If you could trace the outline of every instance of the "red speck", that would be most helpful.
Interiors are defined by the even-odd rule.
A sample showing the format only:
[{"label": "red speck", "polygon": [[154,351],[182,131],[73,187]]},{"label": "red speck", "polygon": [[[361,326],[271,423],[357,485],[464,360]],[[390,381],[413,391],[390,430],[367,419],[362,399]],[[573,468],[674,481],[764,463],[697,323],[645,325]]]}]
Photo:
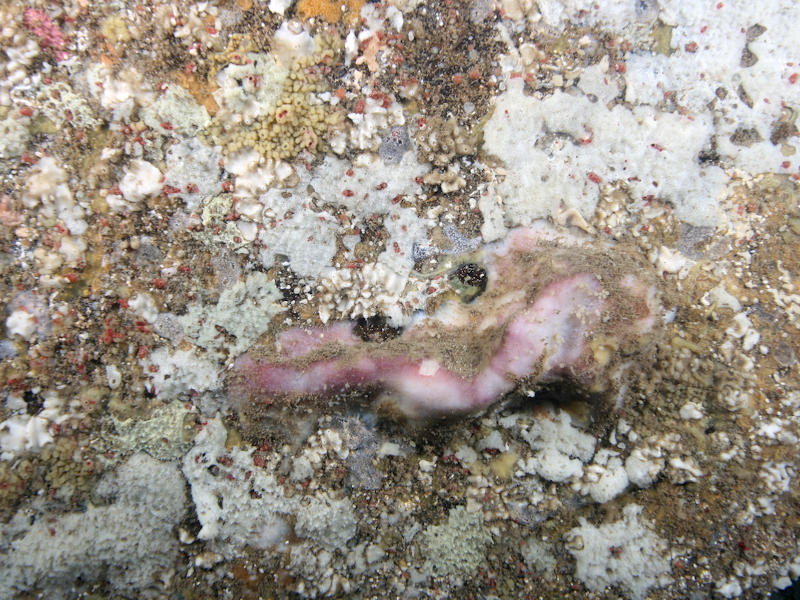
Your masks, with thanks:
[{"label": "red speck", "polygon": [[215,35],[218,33],[216,29],[215,28],[211,26],[207,26],[206,29],[207,33],[211,35]]},{"label": "red speck", "polygon": [[385,182],[381,182],[376,186],[376,190],[381,191],[379,190],[384,190],[389,185]]},{"label": "red speck", "polygon": [[785,169],[788,169],[790,166],[790,162],[788,161],[784,161],[781,163],[781,167]]},{"label": "red speck", "polygon": [[172,124],[168,122],[161,122],[160,124],[163,129],[169,130],[173,130],[174,128]]},{"label": "red speck", "polygon": [[401,249],[397,241],[393,243],[393,248],[394,252],[399,254],[401,253]]},{"label": "red speck", "polygon": [[365,101],[363,98],[359,98],[356,102],[353,109],[355,113],[363,113],[365,108]]},{"label": "red speck", "polygon": [[128,309],[129,308],[129,304],[128,299],[124,298],[121,298],[117,300],[117,304],[122,308],[124,309]]},{"label": "red speck", "polygon": [[190,273],[191,270],[189,266],[185,265],[180,265],[177,267],[178,271],[179,271],[183,273]]},{"label": "red speck", "polygon": [[398,195],[391,199],[392,204],[396,204],[398,203],[403,199],[403,195],[401,194]]},{"label": "red speck", "polygon": [[137,356],[139,359],[143,359],[148,355],[149,351],[148,347],[143,345],[140,345],[137,351]]},{"label": "red speck", "polygon": [[199,192],[199,188],[196,184],[192,183],[188,183],[186,187],[186,192],[189,193],[197,193]]},{"label": "red speck", "polygon": [[382,108],[387,109],[392,103],[392,99],[388,96],[384,96],[382,103]]},{"label": "red speck", "polygon": [[602,178],[600,176],[593,172],[589,172],[587,176],[589,180],[596,184],[600,184],[602,182]]},{"label": "red speck", "polygon": [[67,273],[65,276],[67,280],[71,283],[73,283],[77,282],[79,278],[78,274],[74,273]]},{"label": "red speck", "polygon": [[692,42],[688,43],[684,46],[684,50],[689,53],[693,53],[696,52],[699,46],[696,42],[692,41]]},{"label": "red speck", "polygon": [[33,115],[33,110],[31,107],[27,106],[22,106],[19,111],[20,115],[24,116],[29,117]]},{"label": "red speck", "polygon": [[164,289],[167,285],[165,280],[161,278],[154,278],[152,282],[153,286],[158,289]]},{"label": "red speck", "polygon": [[164,194],[176,194],[181,192],[180,188],[168,185],[164,185],[162,190]]},{"label": "red speck", "polygon": [[427,120],[423,117],[422,117],[418,119],[418,128],[422,129],[423,128],[427,125]]},{"label": "red speck", "polygon": [[32,155],[26,152],[23,152],[23,153],[20,158],[20,159],[22,163],[32,165],[39,161],[38,157]]},{"label": "red speck", "polygon": [[458,73],[460,74],[455,74],[452,79],[453,79],[453,83],[456,85],[460,85],[464,80],[463,74]]},{"label": "red speck", "polygon": [[155,364],[152,364],[148,366],[148,371],[152,373],[157,373],[159,370],[159,366]]},{"label": "red speck", "polygon": [[253,461],[254,465],[258,467],[263,467],[265,466],[265,462],[264,458],[259,456],[254,456]]},{"label": "red speck", "polygon": [[426,290],[426,293],[429,294],[434,294],[437,290],[438,289],[433,286],[429,286]]},{"label": "red speck", "polygon": [[700,30],[701,33],[705,33],[708,29],[708,26],[706,25],[704,25]]},{"label": "red speck", "polygon": [[354,175],[354,171],[352,168],[348,168],[346,171],[346,175],[348,176],[352,176]]},{"label": "red speck", "polygon": [[790,75],[788,79],[790,83],[790,84],[794,84],[798,81],[798,77],[800,77],[797,72],[795,72]]},{"label": "red speck", "polygon": [[101,342],[108,344],[114,342],[115,333],[111,327],[107,327],[104,332],[101,338]]},{"label": "red speck", "polygon": [[660,152],[664,151],[664,147],[656,143],[652,143],[650,146],[654,149]]},{"label": "red speck", "polygon": [[223,191],[227,192],[231,192],[233,189],[233,183],[230,181],[223,181],[221,185]]},{"label": "red speck", "polygon": [[469,71],[468,75],[470,79],[475,80],[479,79],[480,77],[480,73],[479,68],[475,67]]},{"label": "red speck", "polygon": [[623,74],[626,73],[627,69],[625,64],[623,63],[617,63],[615,66],[615,70],[619,73]]},{"label": "red speck", "polygon": [[346,92],[344,88],[340,87],[335,90],[334,95],[340,100],[344,99]]},{"label": "red speck", "polygon": [[344,197],[350,197],[354,196],[354,192],[353,191],[349,189],[345,189],[342,193]]},{"label": "red speck", "polygon": [[418,176],[414,178],[415,183],[416,183],[420,185],[423,183],[423,178],[419,176]]},{"label": "red speck", "polygon": [[720,2],[716,5],[717,10],[718,9],[720,9],[724,7],[724,3]]}]

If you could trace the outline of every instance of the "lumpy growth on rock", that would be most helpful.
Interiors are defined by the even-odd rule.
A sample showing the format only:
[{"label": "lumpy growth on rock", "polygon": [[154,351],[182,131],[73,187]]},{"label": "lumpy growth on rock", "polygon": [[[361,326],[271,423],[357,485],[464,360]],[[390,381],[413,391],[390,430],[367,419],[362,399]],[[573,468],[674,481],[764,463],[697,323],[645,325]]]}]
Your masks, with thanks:
[{"label": "lumpy growth on rock", "polygon": [[532,384],[566,379],[593,391],[607,390],[619,374],[620,356],[635,352],[653,335],[658,311],[655,287],[636,272],[638,266],[610,248],[600,253],[582,247],[579,239],[554,234],[545,228],[516,230],[504,243],[485,251],[488,279],[486,291],[470,304],[449,304],[390,340],[365,342],[351,322],[340,322],[324,328],[290,329],[280,334],[275,350],[264,356],[243,355],[236,362],[230,390],[239,399],[272,402],[282,398],[327,397],[352,388],[376,389],[375,403],[412,419],[475,412],[488,407],[524,380]]}]

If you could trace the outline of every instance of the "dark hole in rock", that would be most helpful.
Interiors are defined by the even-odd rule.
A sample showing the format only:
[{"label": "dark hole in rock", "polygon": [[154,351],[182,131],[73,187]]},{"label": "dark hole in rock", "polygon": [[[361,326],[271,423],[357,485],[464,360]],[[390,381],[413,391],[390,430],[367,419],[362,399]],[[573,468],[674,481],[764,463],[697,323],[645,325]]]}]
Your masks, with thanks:
[{"label": "dark hole in rock", "polygon": [[385,318],[381,316],[374,316],[370,317],[361,317],[357,319],[354,328],[354,333],[364,341],[373,342],[380,342],[395,338],[402,333],[402,328],[397,328],[393,327],[387,323]]},{"label": "dark hole in rock", "polygon": [[456,292],[464,302],[470,302],[479,296],[486,290],[487,282],[487,274],[485,269],[479,265],[474,263],[466,263],[459,266],[450,276],[450,280]]},{"label": "dark hole in rock", "polygon": [[41,395],[27,389],[23,394],[23,399],[26,404],[26,412],[30,415],[36,415],[43,409],[44,400]]}]

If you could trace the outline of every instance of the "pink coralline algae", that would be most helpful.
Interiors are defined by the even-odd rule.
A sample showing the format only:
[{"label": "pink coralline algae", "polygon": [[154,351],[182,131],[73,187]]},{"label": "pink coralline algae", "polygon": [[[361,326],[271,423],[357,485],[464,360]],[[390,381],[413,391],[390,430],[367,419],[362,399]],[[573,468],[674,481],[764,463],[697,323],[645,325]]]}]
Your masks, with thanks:
[{"label": "pink coralline algae", "polygon": [[373,396],[379,407],[412,419],[477,412],[487,407],[524,381],[530,387],[558,380],[568,380],[588,391],[610,391],[634,362],[635,355],[652,339],[659,311],[655,287],[644,266],[613,247],[584,246],[580,240],[542,228],[517,229],[502,243],[485,251],[489,280],[486,291],[471,304],[452,303],[407,329],[396,338],[380,342],[361,340],[353,323],[337,323],[324,328],[290,329],[280,334],[274,351],[264,356],[243,355],[236,361],[229,389],[240,401],[276,402],[282,399],[327,398],[347,390],[360,389]]},{"label": "pink coralline algae", "polygon": [[25,11],[23,18],[24,25],[39,39],[40,46],[46,49],[50,49],[57,61],[63,61],[67,59],[69,55],[65,49],[67,42],[65,37],[61,30],[44,10],[29,8]]}]

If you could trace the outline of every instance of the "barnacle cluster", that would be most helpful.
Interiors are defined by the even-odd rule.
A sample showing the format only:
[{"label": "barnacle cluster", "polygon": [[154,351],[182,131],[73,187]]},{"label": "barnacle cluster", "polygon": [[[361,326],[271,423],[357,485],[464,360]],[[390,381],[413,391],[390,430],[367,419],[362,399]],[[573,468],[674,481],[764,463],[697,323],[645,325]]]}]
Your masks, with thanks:
[{"label": "barnacle cluster", "polygon": [[420,159],[434,164],[439,167],[448,167],[455,157],[464,156],[475,154],[477,147],[476,135],[459,125],[455,117],[445,120],[439,117],[433,117],[422,123],[416,134],[416,139],[418,146]]},{"label": "barnacle cluster", "polygon": [[270,70],[270,82],[262,81],[258,73],[248,75],[249,84],[256,88],[262,85],[272,85],[277,91],[269,109],[257,115],[249,122],[227,119],[224,111],[217,115],[208,130],[211,140],[229,154],[248,149],[254,149],[263,157],[275,160],[291,159],[304,151],[315,154],[325,149],[325,138],[329,131],[342,123],[345,114],[331,109],[319,96],[328,89],[322,72],[332,61],[341,48],[341,39],[327,36],[318,36],[315,41],[316,51],[310,56],[300,56],[294,60],[282,78],[279,65]]},{"label": "barnacle cluster", "polygon": [[26,458],[12,464],[6,461],[0,461],[0,511],[4,510],[12,506],[16,501],[22,497],[26,490],[27,486],[27,482],[30,478],[33,471],[33,464],[30,459]]},{"label": "barnacle cluster", "polygon": [[73,437],[60,437],[52,444],[44,447],[40,456],[46,467],[44,478],[50,487],[67,499],[75,494],[88,492],[96,483],[99,470],[99,465],[93,457],[93,453],[83,446]]}]

